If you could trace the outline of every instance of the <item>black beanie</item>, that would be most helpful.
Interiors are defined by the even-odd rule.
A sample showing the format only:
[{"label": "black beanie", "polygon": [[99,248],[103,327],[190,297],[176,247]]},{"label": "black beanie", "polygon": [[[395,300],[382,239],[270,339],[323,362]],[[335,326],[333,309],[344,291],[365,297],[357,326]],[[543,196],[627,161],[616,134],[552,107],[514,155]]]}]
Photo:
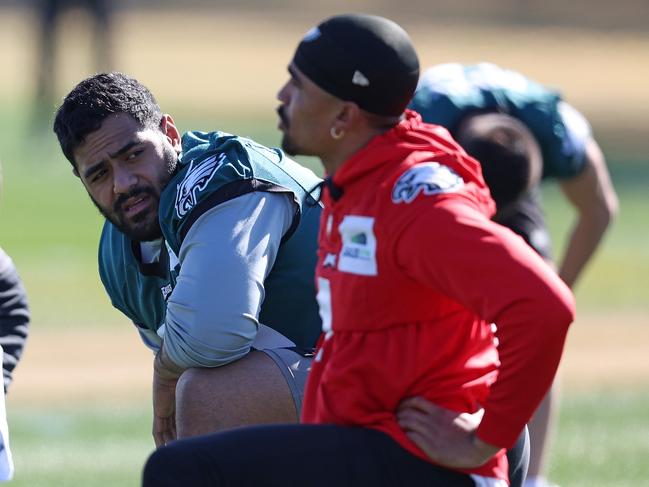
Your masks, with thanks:
[{"label": "black beanie", "polygon": [[363,14],[349,14],[331,17],[309,31],[297,47],[293,62],[301,72],[322,89],[340,99],[357,103],[360,108],[373,114],[391,116],[401,115],[413,96],[419,78],[419,60],[408,34],[398,24],[385,18]]}]

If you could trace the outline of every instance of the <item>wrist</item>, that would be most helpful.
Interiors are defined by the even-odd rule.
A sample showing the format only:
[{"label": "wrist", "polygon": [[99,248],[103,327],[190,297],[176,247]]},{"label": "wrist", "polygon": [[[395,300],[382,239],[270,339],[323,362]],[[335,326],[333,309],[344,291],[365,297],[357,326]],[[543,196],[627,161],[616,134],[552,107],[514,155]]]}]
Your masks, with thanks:
[{"label": "wrist", "polygon": [[474,450],[476,453],[476,460],[481,466],[485,463],[495,455],[501,448],[492,444],[486,442],[482,440],[475,434],[474,434],[472,439]]},{"label": "wrist", "polygon": [[159,379],[171,381],[177,381],[178,379],[185,369],[175,364],[168,356],[163,345],[156,355],[154,361],[154,373]]}]

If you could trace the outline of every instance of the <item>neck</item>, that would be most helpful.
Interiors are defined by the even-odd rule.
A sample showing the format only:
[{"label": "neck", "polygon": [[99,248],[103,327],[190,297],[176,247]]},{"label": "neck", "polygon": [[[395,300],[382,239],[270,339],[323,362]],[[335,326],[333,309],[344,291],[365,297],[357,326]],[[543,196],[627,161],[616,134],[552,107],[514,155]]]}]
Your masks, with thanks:
[{"label": "neck", "polygon": [[332,177],[344,164],[349,159],[355,154],[368,145],[373,138],[387,131],[382,128],[380,129],[369,129],[355,135],[350,133],[342,140],[334,142],[332,149],[329,153],[321,155],[321,160],[327,174]]}]

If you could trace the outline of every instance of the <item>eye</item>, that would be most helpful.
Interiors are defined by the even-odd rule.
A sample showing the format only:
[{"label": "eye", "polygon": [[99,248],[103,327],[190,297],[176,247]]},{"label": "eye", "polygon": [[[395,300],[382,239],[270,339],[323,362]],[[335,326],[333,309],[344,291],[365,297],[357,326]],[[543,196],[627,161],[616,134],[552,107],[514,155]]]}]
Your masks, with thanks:
[{"label": "eye", "polygon": [[127,161],[131,161],[136,159],[138,156],[144,152],[144,149],[137,149],[127,154],[126,159]]},{"label": "eye", "polygon": [[95,183],[99,181],[107,174],[107,170],[105,169],[100,169],[93,174],[90,180],[91,183]]}]

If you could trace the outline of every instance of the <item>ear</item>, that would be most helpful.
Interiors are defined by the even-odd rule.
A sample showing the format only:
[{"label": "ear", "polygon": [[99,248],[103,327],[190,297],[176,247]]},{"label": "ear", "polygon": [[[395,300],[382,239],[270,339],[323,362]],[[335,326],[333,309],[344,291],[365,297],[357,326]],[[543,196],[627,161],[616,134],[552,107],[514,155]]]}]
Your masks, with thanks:
[{"label": "ear", "polygon": [[361,110],[355,102],[343,102],[341,105],[334,122],[334,127],[345,132],[349,132],[358,122],[362,113]]},{"label": "ear", "polygon": [[160,123],[160,129],[166,136],[169,141],[176,152],[181,152],[181,137],[179,132],[175,125],[173,118],[168,114],[164,114]]}]

